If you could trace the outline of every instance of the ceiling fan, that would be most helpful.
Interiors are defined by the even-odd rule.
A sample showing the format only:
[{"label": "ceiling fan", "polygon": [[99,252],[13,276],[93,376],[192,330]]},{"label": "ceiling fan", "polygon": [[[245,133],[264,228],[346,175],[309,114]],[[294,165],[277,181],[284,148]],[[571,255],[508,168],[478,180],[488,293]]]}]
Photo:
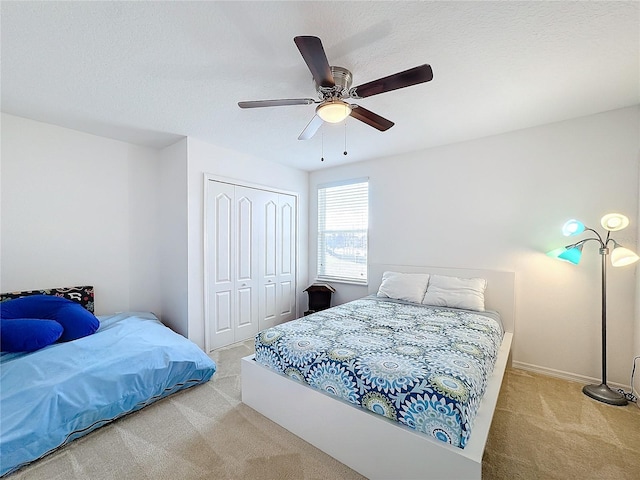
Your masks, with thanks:
[{"label": "ceiling fan", "polygon": [[356,104],[348,104],[345,99],[360,99],[430,81],[434,77],[430,65],[425,64],[351,88],[353,74],[345,68],[329,65],[321,40],[314,36],[296,36],[294,40],[314,79],[319,100],[308,98],[264,100],[238,102],[239,108],[253,108],[278,106],[320,104],[316,107],[316,113],[299,136],[299,140],[311,139],[324,122],[337,123],[350,116],[367,124],[381,131],[385,131],[394,126],[393,122]]}]

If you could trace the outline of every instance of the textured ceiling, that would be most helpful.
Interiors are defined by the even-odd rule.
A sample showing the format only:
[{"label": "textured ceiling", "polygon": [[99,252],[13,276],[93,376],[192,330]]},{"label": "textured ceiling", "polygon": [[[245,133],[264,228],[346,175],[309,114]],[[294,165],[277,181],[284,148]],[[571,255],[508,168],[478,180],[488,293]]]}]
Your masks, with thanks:
[{"label": "textured ceiling", "polygon": [[[614,109],[640,103],[640,2],[627,2],[514,2],[181,2],[1,2],[1,78],[2,112],[144,145],[163,147],[186,135],[239,152],[309,170],[472,139]],[[395,122],[395,126],[383,133],[351,118],[341,125],[325,126],[311,141],[296,140],[314,113],[314,105],[240,110],[238,100],[316,97],[311,75],[293,41],[294,35],[320,36],[330,63],[353,71],[355,86],[427,62],[433,67],[434,81],[357,101],[363,106]],[[348,155],[343,157],[345,135]]]}]

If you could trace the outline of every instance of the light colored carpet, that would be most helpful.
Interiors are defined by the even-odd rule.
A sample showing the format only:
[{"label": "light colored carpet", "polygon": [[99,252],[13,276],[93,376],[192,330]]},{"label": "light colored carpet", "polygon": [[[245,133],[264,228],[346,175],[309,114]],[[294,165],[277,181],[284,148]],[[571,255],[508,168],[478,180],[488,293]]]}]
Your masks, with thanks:
[{"label": "light colored carpet", "polygon": [[547,480],[586,479],[601,480],[614,479],[640,480],[640,410],[635,403],[624,407],[612,406],[593,400],[582,393],[582,384],[558,379],[514,369],[506,371],[483,459],[483,479],[543,479]]},{"label": "light colored carpet", "polygon": [[[129,479],[133,480],[246,479],[260,480],[363,479],[360,475],[242,404],[240,400],[240,358],[252,353],[252,341],[217,350],[212,356],[218,364],[218,371],[209,383],[179,393],[102,428],[7,477],[11,480]],[[614,407],[596,402],[581,394],[581,385],[516,370],[507,370],[483,462],[483,478],[488,479],[640,479],[640,410],[634,405]]]}]

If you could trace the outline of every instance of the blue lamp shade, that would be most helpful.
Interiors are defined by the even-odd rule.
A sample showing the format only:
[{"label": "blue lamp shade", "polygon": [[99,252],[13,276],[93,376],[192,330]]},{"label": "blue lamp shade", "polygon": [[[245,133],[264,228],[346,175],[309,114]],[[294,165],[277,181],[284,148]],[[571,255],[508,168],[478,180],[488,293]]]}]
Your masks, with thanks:
[{"label": "blue lamp shade", "polygon": [[560,247],[546,253],[546,255],[552,258],[557,259],[558,259],[559,255],[566,251],[566,247]]},{"label": "blue lamp shade", "polygon": [[578,220],[574,219],[570,219],[564,224],[562,228],[562,232],[564,236],[570,236],[577,235],[585,231],[585,225]]},{"label": "blue lamp shade", "polygon": [[560,253],[557,258],[577,265],[581,259],[583,244],[581,244],[571,248],[567,248],[564,252]]}]

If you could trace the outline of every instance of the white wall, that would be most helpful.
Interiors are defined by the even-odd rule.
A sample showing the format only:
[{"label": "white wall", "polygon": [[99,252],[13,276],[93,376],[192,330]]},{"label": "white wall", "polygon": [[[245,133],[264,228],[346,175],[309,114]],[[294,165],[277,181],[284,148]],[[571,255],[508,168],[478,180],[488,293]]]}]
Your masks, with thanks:
[{"label": "white wall", "polygon": [[0,292],[85,284],[95,285],[97,314],[134,310],[153,311],[170,327],[204,347],[203,276],[203,186],[204,172],[297,193],[299,197],[299,238],[298,305],[301,312],[307,278],[307,212],[308,172],[245,156],[192,139],[184,139],[171,146],[159,151],[9,115],[2,114],[0,260]]},{"label": "white wall", "polygon": [[160,286],[163,316],[161,320],[175,331],[188,337],[188,268],[187,264],[188,254],[188,204],[187,181],[187,142],[186,138],[160,151],[160,168],[161,172],[159,185],[160,191],[159,199],[160,211],[160,234],[157,239],[160,252]]},{"label": "white wall", "polygon": [[[575,266],[549,258],[543,253],[570,242],[560,234],[561,225],[569,218],[575,217],[596,228],[603,213],[614,211],[625,213],[633,220],[638,220],[638,192],[639,110],[634,107],[420,152],[375,160],[315,172],[310,175],[310,240],[316,237],[316,188],[318,184],[335,180],[368,176],[370,180],[370,209],[369,262],[496,269],[516,272],[516,327],[513,357],[515,364],[562,376],[600,378],[600,257],[594,245],[586,245],[581,265]],[[633,267],[624,269],[609,269],[608,376],[610,381],[628,384],[634,331],[635,271]],[[366,287],[336,284],[336,303],[366,295]],[[615,237],[630,248],[636,249],[637,227],[633,226]],[[309,279],[315,278],[316,245],[312,240],[309,246]]]},{"label": "white wall", "polygon": [[9,291],[91,284],[95,287],[97,315],[128,310],[151,310],[161,315],[159,287],[157,185],[159,178],[158,151],[9,115],[2,113],[1,180],[1,209],[0,291]]},{"label": "white wall", "polygon": [[247,156],[191,138],[188,138],[188,258],[188,337],[204,349],[204,218],[203,214],[204,192],[204,173],[212,174],[295,193],[299,195],[298,287],[298,312],[304,306],[300,304],[304,297],[302,291],[307,285],[307,265],[308,223],[305,213],[308,209],[308,172]]},{"label": "white wall", "polygon": [[[637,275],[640,270],[640,265],[636,263],[636,302],[633,353],[634,357],[640,356],[640,276]],[[640,360],[635,364],[639,366],[635,369],[635,375],[633,385],[634,391],[637,397],[640,397]],[[640,194],[637,202],[639,202],[638,207],[637,230],[638,238],[640,238]],[[638,153],[638,161],[640,165],[640,150]],[[640,398],[636,400],[638,405],[640,408]],[[640,185],[640,174],[638,180]],[[637,250],[636,253],[640,254]]]}]

